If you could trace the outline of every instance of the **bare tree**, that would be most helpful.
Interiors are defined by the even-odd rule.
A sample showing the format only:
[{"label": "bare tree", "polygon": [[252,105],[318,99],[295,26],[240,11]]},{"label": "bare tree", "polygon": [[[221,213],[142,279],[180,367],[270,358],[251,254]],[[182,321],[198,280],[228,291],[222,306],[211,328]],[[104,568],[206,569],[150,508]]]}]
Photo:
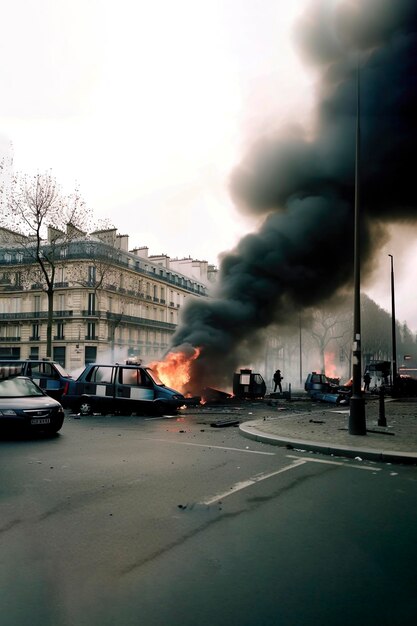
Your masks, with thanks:
[{"label": "bare tree", "polygon": [[319,350],[321,365],[321,372],[325,374],[325,357],[326,351],[331,343],[336,343],[341,342],[342,344],[346,341],[347,325],[349,322],[349,314],[344,311],[336,313],[322,309],[313,312],[313,323],[310,331],[311,335]]},{"label": "bare tree", "polygon": [[71,195],[64,195],[52,174],[48,172],[43,174],[39,173],[30,177],[26,175],[13,175],[7,189],[3,188],[0,199],[2,212],[1,225],[13,229],[15,236],[10,238],[10,244],[21,249],[23,263],[27,270],[26,279],[36,277],[42,289],[46,292],[48,304],[47,323],[47,356],[52,357],[52,334],[56,272],[58,265],[62,265],[63,257],[62,252],[70,242],[80,236],[88,226],[89,213],[77,189]]}]

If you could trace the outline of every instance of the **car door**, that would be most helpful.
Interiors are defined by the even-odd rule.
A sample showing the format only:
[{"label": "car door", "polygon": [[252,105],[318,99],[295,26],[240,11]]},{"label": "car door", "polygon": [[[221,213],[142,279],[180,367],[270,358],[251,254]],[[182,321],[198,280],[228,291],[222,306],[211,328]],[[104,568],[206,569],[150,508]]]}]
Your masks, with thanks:
[{"label": "car door", "polygon": [[115,367],[108,365],[94,365],[87,373],[83,382],[76,382],[77,386],[78,394],[88,396],[91,400],[95,408],[109,411],[113,408],[114,388],[114,381],[113,376]]},{"label": "car door", "polygon": [[146,374],[141,368],[125,366],[119,366],[117,376],[115,390],[116,408],[123,413],[130,413],[146,409],[146,405],[153,402],[155,394],[152,382]]}]

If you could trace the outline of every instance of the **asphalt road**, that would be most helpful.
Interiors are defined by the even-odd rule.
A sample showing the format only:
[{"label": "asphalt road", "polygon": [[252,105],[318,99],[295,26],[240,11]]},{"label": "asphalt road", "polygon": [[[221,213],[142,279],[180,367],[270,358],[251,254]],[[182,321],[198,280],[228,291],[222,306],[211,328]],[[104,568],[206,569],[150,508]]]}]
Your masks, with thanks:
[{"label": "asphalt road", "polygon": [[131,417],[92,417],[67,420],[58,438],[0,441],[0,626],[102,626],[275,625],[414,624],[416,611],[417,503],[417,469],[325,457],[265,445],[242,438],[235,427],[213,428],[209,423],[233,416],[200,413],[186,418],[154,419]]}]

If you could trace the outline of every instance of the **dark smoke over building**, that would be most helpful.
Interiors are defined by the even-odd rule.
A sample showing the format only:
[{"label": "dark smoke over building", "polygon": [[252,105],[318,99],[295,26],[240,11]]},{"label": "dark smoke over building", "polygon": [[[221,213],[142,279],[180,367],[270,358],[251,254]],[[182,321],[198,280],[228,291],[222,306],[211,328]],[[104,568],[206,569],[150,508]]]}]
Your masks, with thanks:
[{"label": "dark smoke over building", "polygon": [[188,344],[201,347],[202,352],[192,366],[192,387],[230,385],[232,372],[251,360],[247,357],[259,346],[261,330],[273,323],[290,324],[297,321],[299,311],[323,303],[339,291],[351,285],[353,270],[353,226],[356,102],[356,65],[359,54],[361,70],[361,151],[362,275],[371,269],[373,255],[383,240],[386,224],[417,219],[414,157],[417,141],[417,3],[413,0],[362,0],[337,2],[320,0],[310,3],[296,25],[296,40],[302,56],[318,75],[314,129],[292,128],[273,136],[261,137],[231,175],[231,194],[243,211],[264,216],[260,230],[243,238],[233,251],[224,255],[220,266],[220,282],[214,300],[189,302],[173,341],[174,350]]}]

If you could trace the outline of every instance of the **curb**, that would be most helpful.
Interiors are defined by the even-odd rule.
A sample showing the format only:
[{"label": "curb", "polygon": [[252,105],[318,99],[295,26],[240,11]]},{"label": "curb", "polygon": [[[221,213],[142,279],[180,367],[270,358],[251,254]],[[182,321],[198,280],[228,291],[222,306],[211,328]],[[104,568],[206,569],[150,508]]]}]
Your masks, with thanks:
[{"label": "curb", "polygon": [[304,450],[329,455],[343,456],[349,458],[354,458],[359,456],[363,459],[375,461],[417,465],[417,453],[411,452],[397,451],[381,449],[381,450],[363,447],[355,447],[323,442],[313,441],[276,435],[268,434],[259,430],[255,426],[256,422],[253,421],[240,424],[239,429],[240,434],[247,438],[264,443],[291,448],[301,448]]}]

